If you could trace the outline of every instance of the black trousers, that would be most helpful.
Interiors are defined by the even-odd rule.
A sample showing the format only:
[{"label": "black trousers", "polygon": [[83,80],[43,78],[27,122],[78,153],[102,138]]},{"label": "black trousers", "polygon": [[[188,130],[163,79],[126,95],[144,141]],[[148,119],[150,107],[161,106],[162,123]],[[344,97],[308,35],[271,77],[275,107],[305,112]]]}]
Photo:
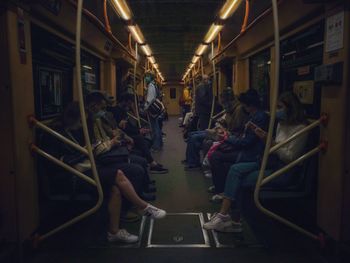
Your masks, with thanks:
[{"label": "black trousers", "polygon": [[233,152],[225,153],[218,151],[216,151],[211,155],[210,162],[212,173],[212,178],[213,184],[215,187],[215,193],[218,194],[224,192],[225,184],[227,175],[231,166],[236,163],[236,160],[238,156],[238,152]]},{"label": "black trousers", "polygon": [[142,184],[142,190],[146,190],[148,188],[150,181],[150,179],[148,171],[148,163],[146,159],[142,157],[132,154],[131,153],[129,157],[130,159],[130,164],[137,165],[142,168],[143,179]]},{"label": "black trousers", "polygon": [[203,130],[208,129],[209,122],[210,118],[210,115],[203,114],[199,114],[198,125],[198,130]]},{"label": "black trousers", "polygon": [[149,145],[144,137],[145,136],[139,135],[134,135],[136,136],[132,136],[133,141],[134,140],[136,151],[137,149],[140,153],[147,161],[149,163],[153,162],[154,160],[151,154]]}]

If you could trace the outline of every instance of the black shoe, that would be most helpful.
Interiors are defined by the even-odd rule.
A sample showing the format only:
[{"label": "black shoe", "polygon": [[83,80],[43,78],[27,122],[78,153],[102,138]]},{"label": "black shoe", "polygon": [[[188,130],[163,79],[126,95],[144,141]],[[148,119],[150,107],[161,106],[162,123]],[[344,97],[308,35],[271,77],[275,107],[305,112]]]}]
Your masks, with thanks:
[{"label": "black shoe", "polygon": [[143,193],[140,195],[141,199],[143,199],[145,201],[152,201],[156,200],[156,195],[147,193]]},{"label": "black shoe", "polygon": [[202,167],[199,165],[188,165],[184,167],[185,171],[191,171],[198,170]]},{"label": "black shoe", "polygon": [[152,167],[150,167],[150,173],[155,174],[164,174],[168,173],[168,169],[165,168],[158,164]]},{"label": "black shoe", "polygon": [[155,185],[156,183],[156,181],[154,180],[150,180],[148,184],[151,185]]},{"label": "black shoe", "polygon": [[185,165],[187,164],[187,160],[185,159],[180,162]]},{"label": "black shoe", "polygon": [[155,193],[157,190],[155,186],[153,185],[148,185],[144,191],[142,192],[147,193]]}]

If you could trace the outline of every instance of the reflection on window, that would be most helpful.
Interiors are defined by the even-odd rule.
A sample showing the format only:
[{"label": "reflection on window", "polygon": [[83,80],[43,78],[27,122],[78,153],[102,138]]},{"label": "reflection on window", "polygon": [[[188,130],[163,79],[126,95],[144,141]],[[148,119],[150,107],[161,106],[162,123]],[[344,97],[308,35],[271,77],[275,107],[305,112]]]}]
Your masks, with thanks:
[{"label": "reflection on window", "polygon": [[85,52],[83,53],[82,54],[82,58],[81,64],[82,66],[81,71],[82,85],[84,93],[85,94],[89,93],[92,90],[98,90],[99,88],[99,81],[100,67],[100,63],[99,59]]},{"label": "reflection on window", "polygon": [[269,109],[269,101],[270,79],[270,50],[268,49],[251,57],[249,60],[250,80],[250,88],[257,90],[261,101],[261,103],[264,109]]}]

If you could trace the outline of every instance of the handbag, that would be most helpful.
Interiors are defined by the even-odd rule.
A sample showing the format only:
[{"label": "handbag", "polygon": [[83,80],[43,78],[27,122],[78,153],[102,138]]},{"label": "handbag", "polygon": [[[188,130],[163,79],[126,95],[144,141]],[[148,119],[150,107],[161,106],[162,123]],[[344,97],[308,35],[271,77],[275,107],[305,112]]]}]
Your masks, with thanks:
[{"label": "handbag", "polygon": [[124,146],[120,146],[122,147],[114,148],[113,148],[107,152],[101,153],[103,154],[98,155],[96,159],[99,164],[107,165],[113,163],[122,163],[129,162],[129,150]]},{"label": "handbag", "polygon": [[165,109],[164,105],[159,99],[155,99],[152,103],[148,108],[147,110],[150,116],[154,118],[158,117],[159,116],[163,113],[164,113]]}]

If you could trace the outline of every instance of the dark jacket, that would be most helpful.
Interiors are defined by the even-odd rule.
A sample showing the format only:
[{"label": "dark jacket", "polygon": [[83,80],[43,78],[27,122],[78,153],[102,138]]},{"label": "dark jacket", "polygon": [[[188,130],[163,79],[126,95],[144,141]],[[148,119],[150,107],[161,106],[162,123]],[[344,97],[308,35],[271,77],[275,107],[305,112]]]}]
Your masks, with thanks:
[{"label": "dark jacket", "polygon": [[210,115],[211,111],[212,100],[213,98],[212,88],[210,84],[206,84],[202,83],[196,88],[195,95],[195,114],[198,115]]},{"label": "dark jacket", "polygon": [[118,124],[123,120],[128,120],[128,122],[125,129],[122,130],[128,135],[131,136],[139,135],[140,134],[138,126],[135,125],[130,121],[126,110],[121,107],[117,105],[117,106],[106,109],[109,111],[113,114],[115,120]]},{"label": "dark jacket", "polygon": [[[237,161],[240,162],[256,161],[260,160],[261,156],[263,153],[265,145],[263,141],[258,137],[256,135],[251,129],[245,128],[243,135],[238,137],[233,135],[228,138],[227,143],[231,144],[235,150],[239,151],[239,155]],[[262,110],[258,110],[256,113],[250,116],[249,121],[253,122],[256,125],[264,130],[267,130],[268,122],[269,118],[267,114]]]}]

